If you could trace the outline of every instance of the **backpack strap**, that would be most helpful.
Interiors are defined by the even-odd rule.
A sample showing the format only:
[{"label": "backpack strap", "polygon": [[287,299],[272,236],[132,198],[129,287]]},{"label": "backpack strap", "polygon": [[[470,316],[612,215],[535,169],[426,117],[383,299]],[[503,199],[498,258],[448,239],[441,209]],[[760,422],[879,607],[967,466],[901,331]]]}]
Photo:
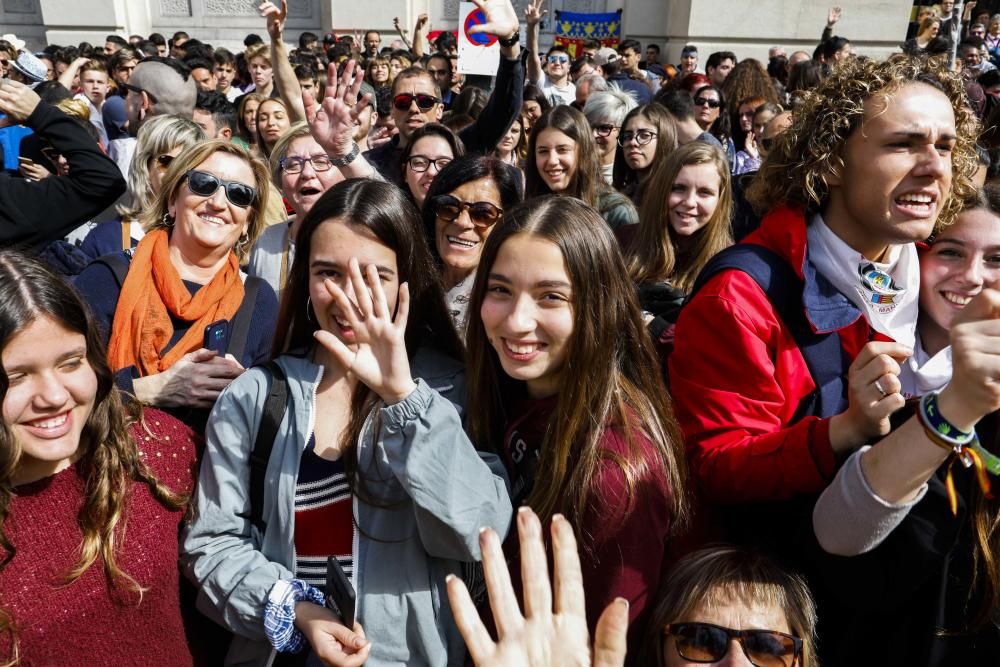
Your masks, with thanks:
[{"label": "backpack strap", "polygon": [[266,471],[278,430],[287,408],[288,396],[288,384],[285,374],[275,361],[269,361],[262,367],[271,377],[271,384],[250,458],[250,481],[249,492],[250,504],[248,515],[243,515],[263,534],[266,530],[266,523],[263,518]]},{"label": "backpack strap", "polygon": [[132,256],[131,249],[127,249],[123,252],[115,252],[101,257],[94,260],[94,263],[101,263],[108,267],[113,274],[120,289],[122,287],[127,276],[130,267]]},{"label": "backpack strap", "polygon": [[258,293],[262,281],[259,277],[248,276],[244,283],[244,297],[238,310],[231,322],[230,336],[226,351],[236,359],[241,360],[245,351],[249,333],[250,324],[256,303]]},{"label": "backpack strap", "polygon": [[779,316],[791,333],[803,357],[816,386],[815,390],[800,402],[794,420],[807,416],[829,417],[838,414],[847,408],[847,386],[845,369],[849,366],[837,331],[821,334],[814,332],[806,317],[802,300],[803,281],[783,258],[768,248],[753,243],[742,243],[727,248],[713,257],[700,273],[689,296],[688,301],[715,275],[726,270],[739,270],[750,276],[761,288]]}]

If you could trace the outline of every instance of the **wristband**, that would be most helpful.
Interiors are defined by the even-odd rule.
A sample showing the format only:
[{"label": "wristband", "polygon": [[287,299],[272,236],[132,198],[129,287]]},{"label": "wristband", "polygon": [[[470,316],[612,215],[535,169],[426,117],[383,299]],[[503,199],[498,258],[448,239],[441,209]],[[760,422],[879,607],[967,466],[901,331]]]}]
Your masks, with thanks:
[{"label": "wristband", "polygon": [[501,46],[505,48],[511,48],[520,41],[520,31],[518,30],[513,33],[513,34],[506,38],[498,37],[497,41],[498,41]]},{"label": "wristband", "polygon": [[921,399],[918,414],[921,422],[931,439],[939,443],[944,443],[959,454],[961,449],[971,444],[975,438],[975,432],[964,432],[957,428],[941,415],[937,404],[938,392],[932,392],[924,395]]}]

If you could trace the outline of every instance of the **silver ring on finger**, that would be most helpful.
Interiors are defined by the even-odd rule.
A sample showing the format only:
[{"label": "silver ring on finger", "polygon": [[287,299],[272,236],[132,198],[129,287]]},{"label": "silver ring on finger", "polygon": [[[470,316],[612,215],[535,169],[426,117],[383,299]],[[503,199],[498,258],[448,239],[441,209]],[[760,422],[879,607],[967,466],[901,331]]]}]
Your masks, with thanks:
[{"label": "silver ring on finger", "polygon": [[881,386],[879,379],[874,382],[875,389],[880,393],[884,399],[888,394],[885,389]]}]

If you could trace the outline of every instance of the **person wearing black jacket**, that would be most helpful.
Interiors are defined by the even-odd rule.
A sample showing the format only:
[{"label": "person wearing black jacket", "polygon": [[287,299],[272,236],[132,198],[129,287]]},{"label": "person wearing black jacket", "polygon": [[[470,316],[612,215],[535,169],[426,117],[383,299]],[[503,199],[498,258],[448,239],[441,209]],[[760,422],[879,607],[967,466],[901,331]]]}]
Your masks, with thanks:
[{"label": "person wearing black jacket", "polygon": [[[494,89],[486,106],[476,121],[459,133],[468,154],[490,154],[521,112],[525,73],[524,54],[519,47],[519,20],[510,0],[486,0],[481,3],[487,21],[478,28],[480,33],[494,35],[499,38],[501,56]],[[400,133],[389,142],[364,154],[367,159],[385,179],[402,186],[400,162],[401,155],[413,131],[428,122],[439,122],[443,111],[443,107],[436,82],[426,71],[418,68],[410,68],[399,73],[394,81],[391,114]],[[418,104],[426,96],[437,100],[429,107],[423,108]]]},{"label": "person wearing black jacket", "polygon": [[37,252],[53,241],[60,239],[79,225],[89,220],[115,202],[126,189],[126,183],[114,162],[104,155],[86,130],[58,109],[42,101],[32,89],[18,82],[4,81],[0,88],[0,111],[7,115],[0,121],[0,127],[20,122],[34,130],[38,137],[66,160],[69,166],[68,175],[31,181],[5,173],[0,174],[0,247],[16,248],[29,252]]}]

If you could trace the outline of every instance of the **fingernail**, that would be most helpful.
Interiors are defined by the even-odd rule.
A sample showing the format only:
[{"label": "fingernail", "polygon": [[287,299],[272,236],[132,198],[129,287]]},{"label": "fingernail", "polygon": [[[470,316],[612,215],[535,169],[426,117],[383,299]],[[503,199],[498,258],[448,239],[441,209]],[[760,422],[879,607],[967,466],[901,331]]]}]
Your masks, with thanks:
[{"label": "fingernail", "polygon": [[628,600],[622,597],[618,597],[615,599],[615,603],[619,604],[624,606],[626,611],[628,610],[630,606]]},{"label": "fingernail", "polygon": [[527,505],[522,505],[517,510],[519,514],[523,514],[529,511],[530,511],[530,507]]},{"label": "fingernail", "polygon": [[557,513],[553,515],[552,520],[553,522],[557,522],[557,521],[561,522],[565,521],[565,517],[561,514]]},{"label": "fingernail", "polygon": [[446,581],[446,583],[450,583],[450,581],[456,578],[454,574],[448,574],[445,579]]}]

